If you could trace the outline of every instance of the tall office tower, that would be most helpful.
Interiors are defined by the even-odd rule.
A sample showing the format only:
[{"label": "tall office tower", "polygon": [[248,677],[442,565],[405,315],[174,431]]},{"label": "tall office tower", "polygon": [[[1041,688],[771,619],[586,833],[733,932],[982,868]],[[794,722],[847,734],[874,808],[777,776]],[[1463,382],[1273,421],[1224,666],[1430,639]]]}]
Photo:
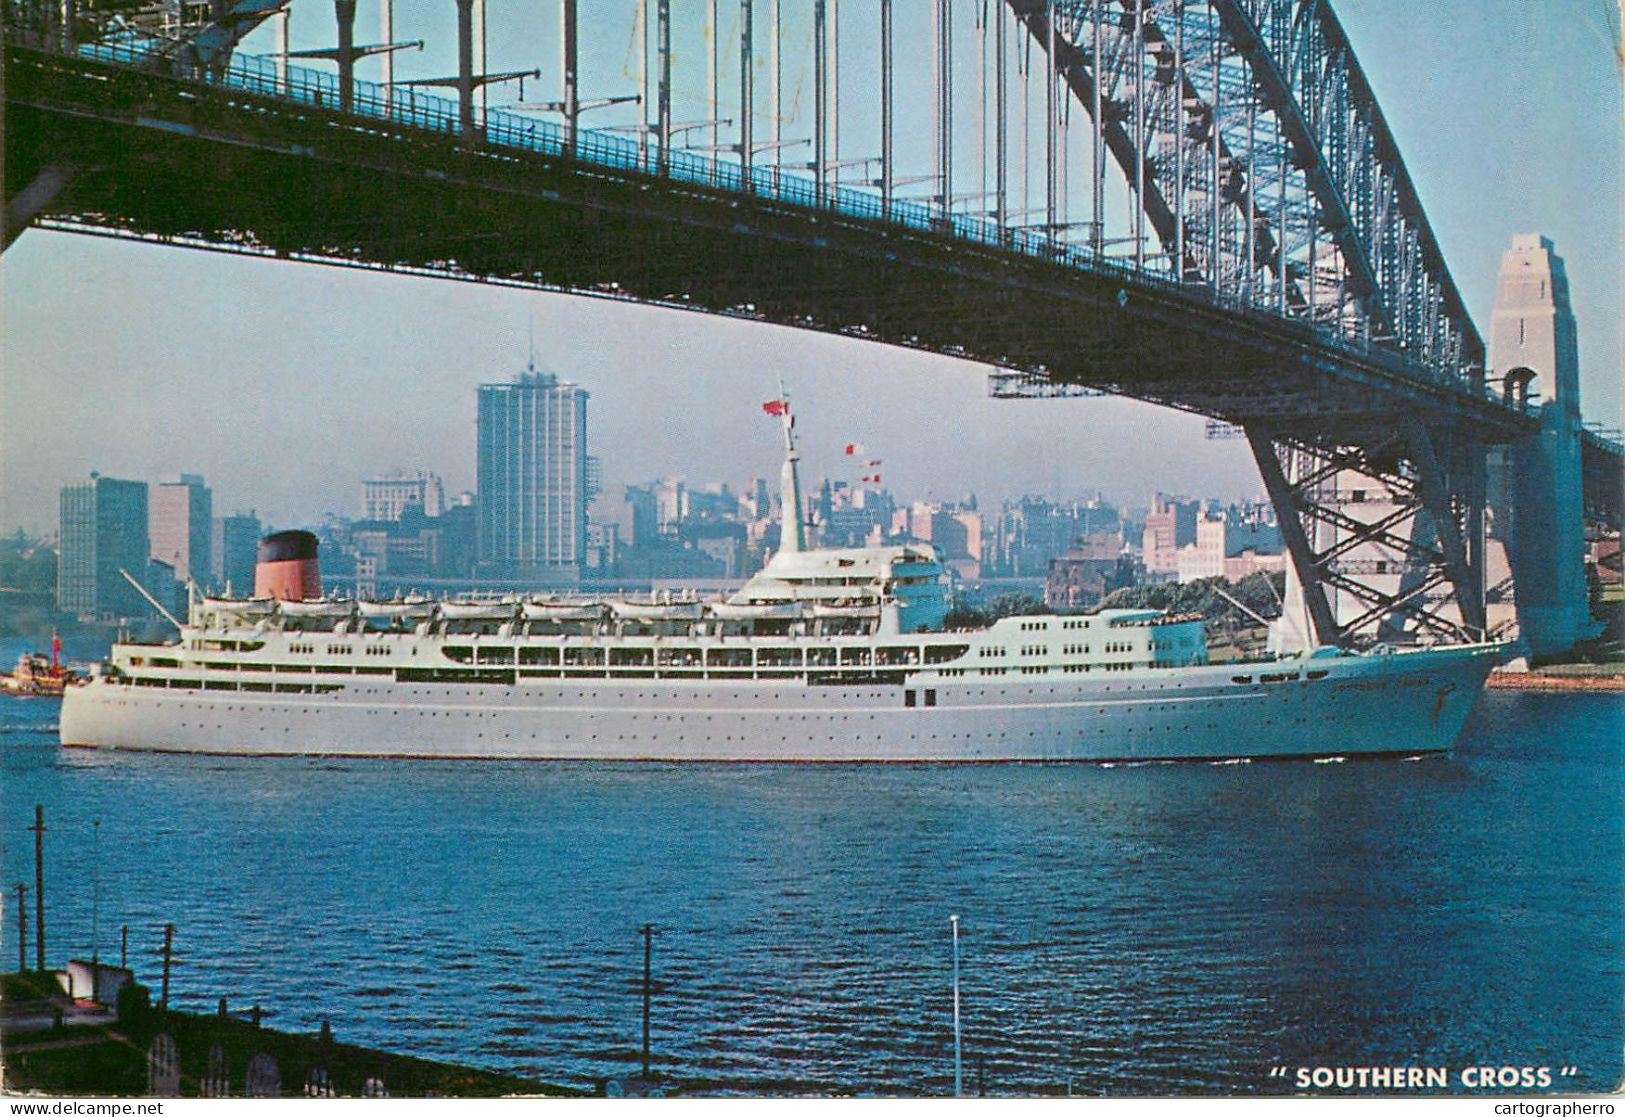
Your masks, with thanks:
[{"label": "tall office tower", "polygon": [[1158,492],[1153,499],[1151,510],[1147,513],[1142,546],[1146,570],[1155,573],[1173,573],[1178,571],[1178,548],[1196,542],[1196,526],[1199,502],[1170,497]]},{"label": "tall office tower", "polygon": [[213,519],[213,553],[215,564],[212,570],[212,585],[223,592],[228,587],[233,594],[246,597],[252,595],[258,544],[263,533],[261,523],[252,511]]},{"label": "tall office tower", "polygon": [[500,576],[548,581],[570,581],[578,578],[587,553],[587,507],[591,497],[586,439],[587,390],[531,368],[512,382],[481,385],[478,390],[477,435],[478,542],[480,563],[489,571]]},{"label": "tall office tower", "polygon": [[201,476],[193,474],[181,474],[176,477],[163,479],[149,494],[148,527],[152,558],[173,567],[176,579],[184,583],[189,577],[201,583],[208,581],[214,567],[211,557],[212,533],[212,497]]},{"label": "tall office tower", "polygon": [[151,607],[120,573],[121,569],[140,579],[147,576],[149,555],[148,518],[148,484],[93,475],[87,483],[64,486],[60,494],[60,545],[57,599],[59,608],[87,618],[107,619],[151,616]]},{"label": "tall office tower", "polygon": [[408,508],[415,507],[427,517],[439,517],[447,505],[441,478],[435,474],[419,471],[412,475],[399,472],[387,476],[364,480],[362,484],[362,519],[372,521],[399,521]]}]

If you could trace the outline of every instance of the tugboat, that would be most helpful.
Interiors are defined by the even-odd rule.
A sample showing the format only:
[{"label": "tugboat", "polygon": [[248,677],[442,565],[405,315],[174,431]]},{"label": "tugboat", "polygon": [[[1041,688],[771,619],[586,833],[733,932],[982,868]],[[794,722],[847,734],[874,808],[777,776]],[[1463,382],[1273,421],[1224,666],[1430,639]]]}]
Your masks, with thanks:
[{"label": "tugboat", "polygon": [[83,677],[60,664],[61,641],[57,633],[53,631],[50,657],[38,652],[25,653],[20,657],[13,674],[0,676],[0,693],[22,696],[45,697],[61,697],[69,685],[82,681]]}]

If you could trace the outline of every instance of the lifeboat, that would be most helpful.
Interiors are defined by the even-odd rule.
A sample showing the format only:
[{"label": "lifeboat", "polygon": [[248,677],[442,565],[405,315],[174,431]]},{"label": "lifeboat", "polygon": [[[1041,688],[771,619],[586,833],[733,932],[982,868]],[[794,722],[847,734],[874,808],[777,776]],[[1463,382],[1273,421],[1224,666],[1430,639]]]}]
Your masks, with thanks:
[{"label": "lifeboat", "polygon": [[432,614],[433,604],[429,602],[397,601],[359,601],[357,607],[363,617],[386,619],[420,620],[426,619]]},{"label": "lifeboat", "polygon": [[355,607],[355,602],[346,600],[342,601],[322,599],[304,601],[282,600],[276,602],[277,608],[282,615],[292,617],[306,617],[339,619],[350,617]]},{"label": "lifeboat", "polygon": [[785,602],[762,602],[752,603],[712,602],[707,607],[713,617],[723,620],[793,620],[801,617],[803,608],[800,602],[789,601]]},{"label": "lifeboat", "polygon": [[621,620],[651,622],[656,621],[690,621],[700,619],[704,606],[698,602],[642,602],[626,600],[611,600],[607,603],[615,618]]},{"label": "lifeboat", "polygon": [[521,604],[521,614],[526,621],[578,621],[599,620],[604,609],[601,603],[594,601],[526,601]]},{"label": "lifeboat", "polygon": [[220,598],[204,596],[200,602],[202,609],[217,615],[248,618],[262,618],[270,615],[275,603],[269,598],[242,599]]},{"label": "lifeboat", "polygon": [[513,619],[516,607],[514,603],[485,601],[465,602],[441,601],[438,606],[442,617],[452,620],[497,620],[504,621]]}]

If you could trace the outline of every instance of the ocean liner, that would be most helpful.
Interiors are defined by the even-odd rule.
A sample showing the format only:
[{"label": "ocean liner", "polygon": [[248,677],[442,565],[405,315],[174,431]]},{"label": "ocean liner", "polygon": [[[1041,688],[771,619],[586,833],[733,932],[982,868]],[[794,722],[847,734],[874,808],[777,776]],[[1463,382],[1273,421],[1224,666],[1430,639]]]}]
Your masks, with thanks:
[{"label": "ocean liner", "polygon": [[88,683],[68,689],[59,724],[64,745],[222,754],[678,761],[1102,761],[1427,753],[1451,748],[1503,646],[1489,644],[1353,653],[1326,646],[1262,662],[1210,664],[1201,618],[1130,609],[1006,618],[973,630],[949,629],[944,563],[930,544],[809,549],[799,517],[798,461],[787,402],[781,401],[786,446],[780,547],[763,569],[727,599],[550,597],[501,600],[335,600],[322,597],[313,535],[282,532],[262,544],[254,599],[195,598],[177,640],[160,645],[119,642]]}]

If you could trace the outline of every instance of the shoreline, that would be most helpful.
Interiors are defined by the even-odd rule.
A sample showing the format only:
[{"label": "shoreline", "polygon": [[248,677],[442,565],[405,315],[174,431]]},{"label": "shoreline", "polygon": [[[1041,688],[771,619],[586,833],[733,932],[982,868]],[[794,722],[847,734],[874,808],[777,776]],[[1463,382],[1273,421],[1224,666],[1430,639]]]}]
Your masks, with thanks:
[{"label": "shoreline", "polygon": [[1498,670],[1492,671],[1486,680],[1485,688],[1491,690],[1506,690],[1580,693],[1625,692],[1625,672],[1616,671],[1605,673],[1548,673],[1538,669],[1534,671],[1518,672]]},{"label": "shoreline", "polygon": [[[583,1097],[593,1092],[529,1078],[336,1041],[325,1023],[319,1035],[276,1031],[234,1013],[209,1015],[147,1007],[144,998],[119,1005],[121,1011],[55,996],[22,1001],[13,983],[0,1027],[0,1095],[52,1097],[378,1097]],[[148,1053],[161,1034],[172,1039],[176,1070],[172,1081],[156,1090],[150,1087]],[[276,1094],[248,1093],[249,1063],[257,1059],[270,1059],[280,1082]],[[41,1026],[23,1023],[30,1016],[44,1019]],[[23,975],[7,974],[8,982],[17,982]]]}]

